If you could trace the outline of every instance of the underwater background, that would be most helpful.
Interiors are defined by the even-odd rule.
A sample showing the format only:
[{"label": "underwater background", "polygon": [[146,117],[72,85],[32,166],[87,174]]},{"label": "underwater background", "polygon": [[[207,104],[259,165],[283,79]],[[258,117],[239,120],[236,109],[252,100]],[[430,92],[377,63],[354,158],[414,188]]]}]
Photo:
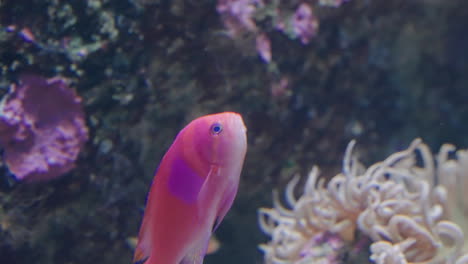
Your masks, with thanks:
[{"label": "underwater background", "polygon": [[[39,92],[28,98],[28,105],[49,104],[58,106],[41,116],[56,121],[66,112],[73,116],[78,130],[68,135],[70,156],[47,180],[35,181],[20,180],[8,161],[8,151],[17,147],[6,143],[11,129],[18,124],[0,123],[0,141],[3,153],[0,170],[0,263],[131,263],[133,252],[132,241],[137,236],[148,190],[158,163],[180,129],[194,118],[207,114],[234,110],[242,115],[248,130],[248,150],[235,203],[216,232],[221,248],[206,257],[204,263],[263,263],[263,255],[257,246],[269,239],[259,228],[257,216],[258,207],[272,207],[272,190],[284,190],[294,174],[306,175],[317,164],[327,180],[341,171],[343,156],[348,142],[355,138],[360,159],[367,165],[383,159],[389,154],[407,147],[414,138],[421,137],[435,153],[445,141],[464,149],[468,147],[468,33],[468,2],[435,0],[301,0],[172,0],[0,0],[0,92],[6,106],[7,98],[22,98],[11,92],[26,83],[31,88],[36,83],[55,83],[72,90],[48,99]],[[40,151],[26,158],[30,163],[16,165],[17,171],[28,171],[37,159],[49,152],[47,143],[54,134],[39,127],[28,132],[40,145]],[[0,116],[5,119],[11,115],[5,107]],[[32,119],[39,118],[33,112],[25,115]]]}]

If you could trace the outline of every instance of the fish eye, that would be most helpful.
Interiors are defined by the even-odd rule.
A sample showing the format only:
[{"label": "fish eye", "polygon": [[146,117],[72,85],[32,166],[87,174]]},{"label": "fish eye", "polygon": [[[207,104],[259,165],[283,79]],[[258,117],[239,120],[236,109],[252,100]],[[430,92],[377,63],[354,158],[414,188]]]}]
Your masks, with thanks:
[{"label": "fish eye", "polygon": [[212,135],[217,135],[221,133],[223,129],[222,125],[219,123],[215,123],[211,125],[210,131]]}]

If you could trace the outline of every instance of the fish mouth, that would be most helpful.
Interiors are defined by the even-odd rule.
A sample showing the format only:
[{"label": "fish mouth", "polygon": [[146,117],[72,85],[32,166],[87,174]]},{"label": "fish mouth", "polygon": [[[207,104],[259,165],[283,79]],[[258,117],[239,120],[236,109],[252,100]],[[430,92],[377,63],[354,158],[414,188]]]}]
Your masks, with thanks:
[{"label": "fish mouth", "polygon": [[227,115],[229,115],[229,117],[228,119],[232,126],[235,127],[241,127],[242,134],[246,134],[247,132],[247,128],[241,115],[241,114],[234,112],[226,112]]},{"label": "fish mouth", "polygon": [[238,142],[237,147],[242,149],[246,149],[247,143],[247,127],[246,127],[242,117],[239,113],[231,112],[228,114],[232,115],[229,119],[230,125],[235,128],[241,128],[237,130],[235,130],[236,132],[237,142]]}]

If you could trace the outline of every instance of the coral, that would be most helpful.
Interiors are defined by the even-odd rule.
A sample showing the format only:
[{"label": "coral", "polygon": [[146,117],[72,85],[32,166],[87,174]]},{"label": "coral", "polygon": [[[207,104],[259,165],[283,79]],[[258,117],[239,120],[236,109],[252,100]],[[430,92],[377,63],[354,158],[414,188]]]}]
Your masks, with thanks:
[{"label": "coral", "polygon": [[267,34],[261,34],[256,37],[256,45],[257,51],[260,57],[267,63],[269,63],[270,62],[272,57],[271,50],[271,43],[270,39],[265,35]]},{"label": "coral", "polygon": [[9,170],[20,180],[34,181],[41,180],[47,180],[61,175],[72,169],[80,151],[88,136],[88,131],[84,118],[84,114],[81,104],[81,98],[77,96],[75,92],[68,87],[63,79],[57,78],[47,79],[37,76],[29,75],[22,78],[19,85],[13,85],[9,94],[2,102],[0,118],[0,142],[4,149],[4,157]]},{"label": "coral", "polygon": [[303,44],[308,44],[311,38],[316,35],[318,28],[318,20],[314,15],[311,6],[305,3],[302,3],[295,12],[291,23],[296,36],[298,36]]},{"label": "coral", "polygon": [[307,45],[317,34],[319,27],[319,19],[314,12],[320,8],[329,7],[338,7],[349,0],[327,0],[313,1],[284,1],[278,0],[274,1],[262,0],[218,0],[216,8],[230,37],[240,39],[249,34],[256,36],[256,49],[261,59],[268,63],[271,62],[270,36],[273,31],[280,31],[292,39],[299,39],[303,45]]},{"label": "coral", "polygon": [[256,25],[253,19],[253,16],[256,9],[256,0],[219,0],[217,4],[217,11],[221,14],[223,21],[231,36],[236,36],[244,31],[256,31]]},{"label": "coral", "polygon": [[[20,75],[25,72],[41,72],[51,75],[61,75],[69,78],[78,77],[82,80],[92,80],[99,76],[95,73],[100,71],[95,68],[90,71],[87,65],[91,61],[97,61],[93,66],[113,69],[107,71],[107,75],[115,74],[116,64],[130,59],[131,49],[123,49],[128,40],[133,47],[144,38],[139,30],[139,21],[130,19],[143,12],[129,1],[90,0],[75,2],[53,0],[49,1],[11,1],[0,1],[0,54],[3,58],[0,62],[0,88],[5,88]],[[112,61],[102,59],[102,54],[116,53],[119,59]]]},{"label": "coral", "polygon": [[325,6],[338,7],[342,5],[343,3],[348,1],[350,0],[319,0],[319,5]]},{"label": "coral", "polygon": [[275,196],[275,206],[271,209],[263,208],[259,210],[260,225],[263,231],[273,237],[272,241],[260,246],[265,253],[265,263],[302,263],[304,257],[300,253],[310,239],[323,232],[330,232],[337,235],[345,241],[352,242],[358,231],[374,241],[370,248],[372,260],[378,264],[400,264],[412,262],[437,263],[466,263],[467,255],[463,256],[464,235],[462,229],[450,219],[450,210],[456,203],[449,201],[454,200],[448,192],[452,192],[453,184],[447,184],[459,180],[460,170],[467,167],[466,151],[457,152],[459,159],[449,159],[449,152],[454,150],[453,146],[443,145],[438,155],[434,158],[428,147],[419,139],[415,139],[407,150],[396,153],[366,169],[352,153],[355,141],[348,144],[343,163],[343,172],[335,176],[326,185],[323,179],[318,180],[318,170],[315,166],[309,175],[301,197],[297,200],[293,194],[300,177],[295,177],[288,185],[286,192],[286,200],[292,209],[285,208],[279,202],[279,198]]},{"label": "coral", "polygon": [[[267,205],[273,188],[279,188],[294,171],[304,176],[312,161],[320,165],[320,174],[330,176],[342,158],[341,147],[352,137],[357,137],[361,156],[367,157],[418,135],[431,145],[438,146],[443,138],[467,147],[468,94],[467,83],[468,40],[466,36],[468,1],[347,1],[340,8],[322,7],[319,1],[303,0],[282,1],[272,0],[262,1],[273,8],[259,8],[254,17],[257,29],[266,33],[271,42],[272,62],[267,66],[255,51],[254,37],[234,40],[219,30],[225,28],[215,7],[217,1],[103,0],[71,1],[45,0],[1,0],[2,29],[0,33],[0,95],[6,93],[10,84],[23,72],[39,72],[49,76],[63,76],[70,80],[83,99],[92,136],[72,175],[44,185],[15,184],[5,173],[0,179],[1,206],[23,219],[9,218],[10,232],[25,228],[37,230],[39,222],[46,236],[32,235],[38,243],[24,246],[30,238],[22,239],[12,247],[2,233],[0,240],[8,246],[0,247],[1,263],[124,263],[131,259],[132,252],[121,240],[136,234],[148,186],[159,159],[183,123],[197,115],[229,109],[241,111],[249,122],[250,152],[238,198],[220,235],[222,250],[205,261],[217,264],[259,263],[262,256],[255,246],[266,238],[256,226],[256,208]],[[319,33],[305,46],[291,31],[285,32],[275,27],[280,22],[287,23],[299,5],[304,2],[310,4],[320,23]],[[33,195],[26,199],[25,194],[42,192],[45,187],[53,191],[43,197],[42,210],[31,212],[30,207],[18,207],[18,199],[35,200]],[[112,14],[117,34],[107,34],[111,21],[100,24]],[[268,75],[273,64],[277,65],[281,75]],[[34,37],[35,43],[28,42],[28,28]],[[173,10],[183,10],[177,15]],[[38,208],[36,201],[31,207]]]}]

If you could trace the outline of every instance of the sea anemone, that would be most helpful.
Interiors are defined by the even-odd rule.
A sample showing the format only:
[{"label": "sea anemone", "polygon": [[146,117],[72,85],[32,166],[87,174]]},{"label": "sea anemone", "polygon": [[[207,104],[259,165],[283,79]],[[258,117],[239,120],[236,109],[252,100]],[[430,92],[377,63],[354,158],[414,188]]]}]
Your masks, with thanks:
[{"label": "sea anemone", "polygon": [[[294,195],[294,190],[299,181],[299,176],[292,179],[286,189],[286,201],[291,208],[282,207],[277,194],[274,198],[274,208],[260,208],[259,213],[260,228],[271,237],[271,242],[259,246],[265,255],[265,264],[275,264],[319,263],[316,259],[300,253],[307,247],[310,240],[319,234],[326,233],[334,234],[347,244],[353,244],[357,238],[363,235],[371,240],[370,260],[378,264],[431,263],[457,264],[468,263],[468,255],[463,254],[464,236],[463,231],[452,219],[453,212],[461,210],[455,208],[460,197],[454,188],[468,182],[468,155],[466,151],[458,151],[453,159],[449,158],[455,147],[444,144],[435,159],[427,146],[419,139],[415,139],[407,149],[393,154],[383,161],[366,168],[359,162],[353,152],[355,141],[351,141],[344,156],[342,173],[335,176],[326,184],[324,179],[318,179],[319,171],[317,167],[312,168],[305,185],[303,194],[297,199]],[[341,263],[337,252],[331,252],[329,261],[320,263]]]}]

